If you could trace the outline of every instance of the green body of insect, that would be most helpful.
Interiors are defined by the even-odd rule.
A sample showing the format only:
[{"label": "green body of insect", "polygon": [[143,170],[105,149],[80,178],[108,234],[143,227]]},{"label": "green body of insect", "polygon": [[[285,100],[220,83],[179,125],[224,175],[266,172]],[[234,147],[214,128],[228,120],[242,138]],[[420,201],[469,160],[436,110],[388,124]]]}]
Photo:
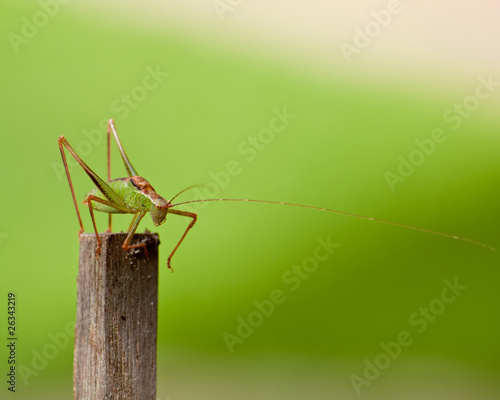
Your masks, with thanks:
[{"label": "green body of insect", "polygon": [[[182,202],[173,204],[174,199],[190,187],[180,192],[169,201],[158,195],[146,179],[138,175],[135,169],[130,162],[120,142],[113,120],[109,120],[107,133],[108,145],[108,181],[106,182],[97,175],[77,154],[65,138],[61,136],[58,141],[61,153],[80,226],[80,235],[84,230],[74,191],[64,150],[65,147],[86,172],[96,187],[86,197],[84,203],[88,206],[98,244],[96,253],[99,253],[101,245],[94,217],[94,210],[110,214],[107,232],[111,232],[111,214],[134,214],[133,219],[122,247],[125,251],[135,248],[147,248],[145,243],[130,245],[131,240],[142,218],[149,212],[155,226],[161,225],[166,219],[168,213],[191,218],[190,222],[180,239],[168,257],[167,265],[171,270],[171,259],[189,231],[194,225],[197,219],[197,214],[176,209],[177,206],[190,203],[202,202],[236,201],[268,203],[315,209],[383,223],[464,241],[494,250],[491,246],[469,239],[416,227],[350,213],[330,209],[284,202],[246,199],[201,199]],[[123,160],[128,177],[111,180],[110,147],[112,133]]]}]

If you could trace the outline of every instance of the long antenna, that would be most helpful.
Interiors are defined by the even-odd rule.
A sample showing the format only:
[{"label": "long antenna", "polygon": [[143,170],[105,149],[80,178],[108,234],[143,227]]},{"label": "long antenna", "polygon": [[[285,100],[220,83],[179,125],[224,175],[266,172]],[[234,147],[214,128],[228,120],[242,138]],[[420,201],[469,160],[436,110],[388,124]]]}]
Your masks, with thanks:
[{"label": "long antenna", "polygon": [[170,207],[175,207],[181,205],[202,202],[220,202],[224,201],[241,202],[248,202],[263,203],[283,205],[306,208],[334,213],[371,221],[392,225],[404,228],[432,234],[466,242],[486,248],[493,251],[497,250],[493,247],[480,242],[454,235],[439,232],[422,228],[388,221],[371,217],[364,216],[352,213],[335,210],[326,208],[304,205],[293,203],[273,201],[248,199],[200,199],[187,201],[174,204]]},{"label": "long antenna", "polygon": [[183,193],[196,187],[199,187],[207,185],[203,183],[199,183],[201,184],[194,184],[187,187],[176,194],[170,201],[170,203],[176,198]]}]

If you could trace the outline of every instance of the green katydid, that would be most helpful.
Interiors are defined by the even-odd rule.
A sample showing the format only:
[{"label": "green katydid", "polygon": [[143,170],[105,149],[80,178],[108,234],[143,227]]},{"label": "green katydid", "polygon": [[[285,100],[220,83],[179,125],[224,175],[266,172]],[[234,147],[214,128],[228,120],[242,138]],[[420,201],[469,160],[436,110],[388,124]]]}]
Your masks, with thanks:
[{"label": "green katydid", "polygon": [[[191,186],[181,191],[169,201],[158,195],[148,181],[139,175],[129,160],[124,150],[115,127],[113,120],[109,120],[107,126],[107,160],[108,178],[107,182],[100,178],[77,154],[63,135],[58,140],[60,150],[78,219],[80,225],[79,236],[84,230],[82,220],[78,207],[64,149],[68,151],[85,171],[96,186],[85,198],[84,203],[88,206],[97,241],[97,247],[96,251],[99,255],[101,244],[94,216],[94,210],[109,213],[108,227],[106,232],[111,232],[111,215],[115,213],[130,214],[134,215],[128,230],[128,234],[122,246],[125,251],[142,247],[146,251],[146,244],[142,243],[131,245],[130,243],[140,222],[145,215],[150,212],[154,225],[159,226],[165,222],[167,214],[172,214],[192,218],[180,239],[168,257],[167,266],[171,269],[171,259],[190,230],[194,225],[197,219],[197,214],[174,208],[186,204],[201,202],[231,201],[236,202],[253,202],[285,205],[320,210],[383,223],[450,238],[460,240],[494,250],[491,246],[470,239],[417,227],[341,211],[319,207],[284,202],[248,199],[200,199],[174,203],[173,200],[182,193],[191,188]],[[112,133],[123,160],[128,177],[124,178],[111,179],[111,159],[110,154]]]}]

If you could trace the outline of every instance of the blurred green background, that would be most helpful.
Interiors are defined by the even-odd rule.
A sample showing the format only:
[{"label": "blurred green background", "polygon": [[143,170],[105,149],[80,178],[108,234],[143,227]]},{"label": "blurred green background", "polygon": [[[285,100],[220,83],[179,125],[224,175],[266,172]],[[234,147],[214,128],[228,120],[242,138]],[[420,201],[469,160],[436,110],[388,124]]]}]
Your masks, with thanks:
[{"label": "blurred green background", "polygon": [[[0,7],[1,33],[2,184],[0,233],[2,314],[2,332],[7,332],[7,292],[17,292],[18,362],[17,399],[67,399],[72,397],[73,340],[71,326],[75,319],[78,226],[56,141],[62,133],[93,169],[105,178],[106,166],[103,121],[113,117],[133,166],[167,199],[194,183],[213,183],[215,197],[267,199],[327,207],[459,235],[500,248],[499,92],[494,83],[486,99],[478,100],[476,88],[484,80],[500,80],[492,52],[454,53],[449,48],[498,48],[498,35],[472,11],[469,17],[490,41],[464,42],[447,28],[464,22],[452,11],[430,21],[411,17],[432,12],[432,3],[410,6],[348,64],[338,44],[353,41],[355,28],[375,19],[370,12],[388,6],[382,2],[360,3],[355,11],[339,2],[329,14],[313,1],[309,14],[296,15],[299,2],[228,6],[229,2],[192,2],[164,5],[159,2],[2,2]],[[199,221],[173,259],[174,275],[166,269],[166,258],[187,225],[185,220],[173,215],[158,229],[147,216],[139,228],[161,234],[158,349],[158,399],[358,399],[353,379],[368,379],[357,389],[364,399],[500,398],[499,253],[468,243],[353,218],[305,209],[262,204],[219,203],[185,209],[199,212]],[[293,272],[304,263],[308,269],[320,240],[335,242],[337,247],[308,274]],[[79,200],[93,188],[89,178],[77,166],[71,171]],[[383,346],[395,341],[406,331],[412,342],[386,363]],[[397,174],[402,158],[420,164],[390,187],[386,171]],[[255,326],[249,336],[228,347],[225,337],[238,334],[238,326],[249,318]],[[259,320],[256,304],[266,304],[275,290],[281,291],[281,303]],[[0,350],[1,398],[7,392],[7,351],[3,342]],[[331,15],[332,21],[321,45],[310,33]],[[271,136],[274,115],[286,112],[295,116]],[[389,44],[403,34],[405,65]],[[447,282],[463,285],[458,296],[441,298]],[[113,176],[125,176],[117,150],[113,148]],[[453,106],[464,102],[472,111],[458,122]],[[115,229],[126,229],[132,217],[120,216],[114,218]],[[440,128],[447,139],[431,146],[428,139]],[[239,172],[223,180],[229,162],[238,162]],[[417,141],[428,144],[431,154],[419,158]],[[378,374],[364,375],[369,362],[382,365]],[[429,48],[414,40],[422,31],[429,40]],[[220,19],[215,8],[221,3],[230,8]],[[90,232],[90,217],[82,204],[85,229]],[[104,231],[107,216],[99,215],[98,224]],[[196,191],[183,194],[185,201],[197,197]]]}]

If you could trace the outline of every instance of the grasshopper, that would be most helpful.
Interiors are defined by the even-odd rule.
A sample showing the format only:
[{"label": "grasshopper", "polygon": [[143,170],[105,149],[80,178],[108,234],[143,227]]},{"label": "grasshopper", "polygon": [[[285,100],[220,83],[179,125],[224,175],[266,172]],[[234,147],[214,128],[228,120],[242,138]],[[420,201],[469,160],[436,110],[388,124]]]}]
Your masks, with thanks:
[{"label": "grasshopper", "polygon": [[[124,252],[132,249],[143,248],[146,252],[146,243],[130,244],[137,227],[145,215],[150,212],[152,220],[155,226],[159,226],[165,222],[167,214],[180,215],[191,219],[183,234],[169,255],[166,266],[173,271],[171,264],[171,259],[197,220],[197,213],[176,209],[176,207],[187,204],[201,202],[253,202],[284,205],[311,209],[345,215],[357,218],[383,223],[445,237],[460,240],[494,250],[491,246],[470,239],[417,227],[388,221],[337,210],[313,206],[284,202],[248,199],[201,199],[172,203],[176,197],[193,187],[193,185],[181,191],[170,200],[161,197],[146,179],[140,176],[132,165],[125,152],[120,140],[113,120],[109,119],[107,126],[107,163],[108,181],[106,182],[95,173],[80,157],[74,150],[64,136],[59,137],[58,142],[62,158],[78,219],[80,226],[79,235],[84,232],[84,228],[78,206],[68,166],[64,148],[72,155],[97,187],[86,195],[83,203],[88,206],[97,241],[96,253],[100,254],[101,243],[94,216],[94,210],[109,214],[107,233],[112,231],[112,214],[133,214],[134,216],[128,230],[128,234],[122,246]],[[113,136],[123,160],[128,177],[123,178],[111,179],[111,133]]]}]

